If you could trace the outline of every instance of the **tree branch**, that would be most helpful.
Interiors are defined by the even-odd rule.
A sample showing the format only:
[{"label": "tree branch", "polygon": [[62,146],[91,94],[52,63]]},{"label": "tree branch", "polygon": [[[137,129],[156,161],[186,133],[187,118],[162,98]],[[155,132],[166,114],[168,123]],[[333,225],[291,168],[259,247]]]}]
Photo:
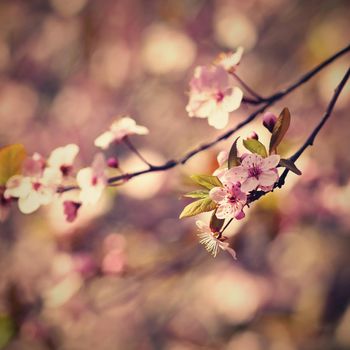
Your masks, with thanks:
[{"label": "tree branch", "polygon": [[[326,67],[337,59],[350,51],[350,44],[324,61],[302,76],[296,81],[284,89],[268,97],[262,98],[258,101],[253,100],[246,98],[243,100],[248,103],[257,105],[263,103],[263,105],[253,112],[244,120],[212,141],[205,143],[190,151],[178,159],[169,160],[160,166],[151,165],[146,169],[129,173],[127,173],[109,178],[108,182],[109,186],[121,181],[123,182],[144,174],[154,172],[165,171],[186,163],[190,159],[197,154],[212,147],[222,141],[227,139],[243,127],[255,119],[259,114],[264,112],[267,108],[271,106],[276,102],[282,99],[296,89],[304,84]],[[63,192],[78,188],[75,185],[70,187],[60,188],[59,192]],[[319,130],[318,129],[315,136],[316,136]],[[333,108],[332,105],[330,112]],[[341,88],[338,94],[339,95]]]},{"label": "tree branch", "polygon": [[304,75],[295,82],[285,89],[264,99],[265,104],[256,110],[243,121],[211,142],[205,143],[190,151],[177,160],[170,160],[162,165],[158,166],[153,166],[147,169],[110,178],[108,183],[111,183],[125,179],[129,179],[147,173],[167,170],[179,165],[183,165],[190,159],[197,154],[212,147],[222,141],[227,139],[243,127],[252,121],[261,113],[276,102],[292,92],[300,86],[304,84],[324,68],[341,56],[350,51],[350,45],[336,53]]},{"label": "tree branch", "polygon": [[[337,101],[350,76],[350,67],[347,71],[340,82],[336,88],[332,97],[323,116],[320,121],[305,141],[303,145],[288,159],[295,162],[303,153],[309,146],[312,146],[318,134],[325,124],[330,117],[333,111]],[[249,196],[249,204],[257,200],[269,192],[259,191],[253,191]],[[273,188],[281,188],[285,184],[285,180],[290,170],[286,168],[283,172],[278,181]]]}]

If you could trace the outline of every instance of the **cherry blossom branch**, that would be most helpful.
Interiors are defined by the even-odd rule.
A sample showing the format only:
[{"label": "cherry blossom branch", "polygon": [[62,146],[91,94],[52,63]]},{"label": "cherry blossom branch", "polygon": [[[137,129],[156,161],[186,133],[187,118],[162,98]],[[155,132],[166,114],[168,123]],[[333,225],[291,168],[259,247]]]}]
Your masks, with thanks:
[{"label": "cherry blossom branch", "polygon": [[[263,104],[253,112],[244,120],[212,141],[202,144],[186,153],[181,157],[177,159],[171,159],[160,165],[150,165],[147,161],[143,160],[148,166],[149,168],[112,177],[108,179],[108,185],[120,185],[133,178],[144,174],[169,170],[177,166],[183,165],[190,159],[199,153],[206,150],[227,139],[239,130],[254,120],[259,114],[264,112],[269,107],[289,94],[307,82],[322,70],[340,57],[346,54],[350,51],[350,45],[348,45],[312,69],[286,88],[267,97],[256,100],[248,98],[244,98],[244,101],[249,104],[258,105]],[[60,193],[72,190],[78,189],[77,185],[76,186],[62,187],[58,189]],[[285,178],[282,173],[281,179]]]},{"label": "cherry blossom branch", "polygon": [[308,81],[318,73],[338,58],[350,51],[350,45],[339,51],[301,77],[295,82],[283,90],[263,99],[265,103],[259,108],[251,114],[243,121],[234,127],[212,141],[207,143],[205,143],[190,151],[177,160],[170,160],[159,166],[151,166],[147,169],[142,170],[131,173],[128,173],[113,177],[108,180],[109,185],[122,180],[127,180],[146,173],[162,171],[168,170],[177,166],[186,164],[185,163],[190,159],[197,154],[212,147],[222,141],[227,139],[243,127],[255,119],[259,114],[264,112],[269,107]]},{"label": "cherry blossom branch", "polygon": [[[323,116],[320,121],[305,141],[303,145],[288,159],[294,163],[303,153],[308,147],[313,145],[316,138],[318,134],[325,124],[330,117],[333,111],[337,101],[350,76],[350,67],[347,71],[340,82],[336,88],[333,95]],[[282,188],[285,183],[286,178],[290,170],[286,168],[280,177],[274,188]],[[249,195],[249,204],[257,200],[269,192],[259,191],[255,191]]]},{"label": "cherry blossom branch", "polygon": [[[336,88],[327,108],[322,118],[318,124],[315,128],[311,133],[302,146],[289,158],[293,163],[299,159],[299,158],[308,147],[313,145],[316,138],[318,134],[325,124],[331,115],[338,99],[350,76],[350,66],[340,82]],[[278,187],[280,188],[284,185],[285,179],[289,171],[290,170],[286,169],[282,174],[278,183]]]}]

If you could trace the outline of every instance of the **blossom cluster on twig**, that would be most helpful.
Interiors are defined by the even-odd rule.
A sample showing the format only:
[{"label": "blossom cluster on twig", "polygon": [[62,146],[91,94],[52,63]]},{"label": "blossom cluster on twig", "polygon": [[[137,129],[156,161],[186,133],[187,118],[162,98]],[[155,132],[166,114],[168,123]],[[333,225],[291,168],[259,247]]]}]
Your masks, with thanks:
[{"label": "blossom cluster on twig", "polygon": [[[102,151],[95,155],[91,165],[78,170],[74,164],[80,148],[73,143],[53,150],[46,158],[38,153],[28,156],[23,145],[15,144],[0,148],[0,219],[5,219],[12,202],[17,201],[19,210],[25,214],[34,213],[40,206],[49,204],[65,192],[73,190],[78,191],[77,200],[63,202],[63,209],[68,223],[75,220],[81,206],[88,204],[96,204],[107,186],[120,185],[134,177],[153,172],[168,170],[176,166],[184,164],[195,155],[208,149],[228,138],[255,119],[258,115],[306,82],[339,57],[350,51],[350,44],[314,68],[288,87],[268,97],[261,97],[238,76],[237,72],[244,50],[239,47],[235,53],[220,54],[210,65],[196,67],[190,83],[189,101],[186,107],[189,117],[207,118],[209,125],[221,130],[227,126],[231,113],[240,107],[241,102],[260,106],[243,121],[217,138],[190,151],[177,160],[170,160],[161,165],[153,165],[144,158],[130,140],[132,135],[147,135],[150,131],[144,126],[138,125],[130,116],[123,116],[114,121],[109,129],[95,139],[94,144],[103,151],[107,149],[113,144],[123,143],[148,167],[132,173],[123,172],[116,157],[106,159]],[[278,117],[269,112],[264,113],[263,124],[271,134],[270,143],[267,149],[260,141],[256,132],[242,142],[247,152],[240,152],[238,148],[239,137],[233,143],[229,152],[221,152],[218,156],[219,168],[211,175],[195,175],[191,178],[202,188],[185,195],[197,200],[185,207],[179,218],[191,216],[210,211],[212,215],[209,225],[197,220],[200,241],[215,257],[220,249],[227,251],[234,257],[236,256],[223,233],[232,220],[242,220],[245,216],[245,211],[249,204],[275,188],[282,186],[289,171],[302,174],[294,163],[308,146],[312,145],[315,138],[331,114],[338,98],[349,77],[349,70],[338,86],[324,116],[299,150],[288,159],[282,159],[276,149],[283,139],[290,124],[290,111],[285,107]],[[280,176],[279,171],[282,166],[286,169]]]}]

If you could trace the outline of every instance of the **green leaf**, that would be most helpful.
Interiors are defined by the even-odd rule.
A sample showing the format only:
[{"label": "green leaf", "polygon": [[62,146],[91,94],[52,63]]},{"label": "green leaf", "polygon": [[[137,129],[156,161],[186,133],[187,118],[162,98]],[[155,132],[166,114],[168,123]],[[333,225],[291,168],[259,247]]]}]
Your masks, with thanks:
[{"label": "green leaf", "polygon": [[290,120],[291,118],[290,113],[288,108],[284,108],[278,118],[274,126],[271,137],[270,142],[269,149],[269,153],[271,154],[276,151],[277,147],[281,142],[285,135],[290,125]]},{"label": "green leaf", "polygon": [[15,334],[15,327],[14,323],[10,317],[4,314],[0,314],[0,349],[3,349],[9,342]]},{"label": "green leaf", "polygon": [[210,224],[210,228],[212,231],[213,232],[220,232],[220,231],[224,224],[225,220],[226,219],[218,219],[216,216],[216,209],[211,216]]},{"label": "green leaf", "polygon": [[26,152],[24,146],[20,144],[13,144],[0,149],[0,185],[5,185],[8,179],[14,175],[20,174],[23,162],[26,157]]},{"label": "green leaf", "polygon": [[284,167],[288,169],[294,173],[298,175],[301,175],[302,173],[291,160],[287,159],[280,159],[279,164],[279,166]]},{"label": "green leaf", "polygon": [[183,195],[185,196],[183,197],[194,198],[205,198],[209,196],[209,191],[207,190],[195,190],[197,191],[193,191]]},{"label": "green leaf", "polygon": [[223,186],[219,179],[215,176],[207,175],[192,175],[191,178],[192,180],[203,187],[204,187],[210,190],[211,189],[215,187],[221,187]]},{"label": "green leaf", "polygon": [[228,160],[228,169],[232,168],[232,167],[240,165],[240,160],[238,156],[237,143],[237,142],[239,138],[237,138],[232,145],[229,153]]},{"label": "green leaf", "polygon": [[195,216],[196,215],[205,212],[211,211],[215,209],[216,207],[216,203],[209,198],[204,198],[206,199],[201,199],[191,203],[184,208],[179,217],[181,219],[187,217]]},{"label": "green leaf", "polygon": [[267,152],[265,147],[262,143],[255,139],[246,139],[248,140],[243,140],[243,145],[244,145],[246,149],[255,154],[257,154],[265,158],[266,156],[267,158]]}]

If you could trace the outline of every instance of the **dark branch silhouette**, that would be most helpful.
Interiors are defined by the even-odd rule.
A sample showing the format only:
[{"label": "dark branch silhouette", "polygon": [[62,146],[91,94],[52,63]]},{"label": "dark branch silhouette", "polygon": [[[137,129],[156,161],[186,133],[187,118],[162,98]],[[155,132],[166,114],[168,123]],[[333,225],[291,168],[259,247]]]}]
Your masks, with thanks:
[{"label": "dark branch silhouette", "polygon": [[[323,116],[320,121],[313,130],[305,141],[303,145],[288,159],[294,163],[296,162],[303,153],[308,147],[313,145],[316,138],[318,134],[325,124],[330,117],[333,111],[337,101],[350,76],[350,67],[347,71],[340,82],[336,88],[332,97]],[[249,204],[257,200],[269,192],[259,191],[253,191],[249,196]],[[275,188],[282,188],[285,183],[286,178],[290,170],[286,168],[283,172],[279,179],[279,181],[275,184]]]}]

